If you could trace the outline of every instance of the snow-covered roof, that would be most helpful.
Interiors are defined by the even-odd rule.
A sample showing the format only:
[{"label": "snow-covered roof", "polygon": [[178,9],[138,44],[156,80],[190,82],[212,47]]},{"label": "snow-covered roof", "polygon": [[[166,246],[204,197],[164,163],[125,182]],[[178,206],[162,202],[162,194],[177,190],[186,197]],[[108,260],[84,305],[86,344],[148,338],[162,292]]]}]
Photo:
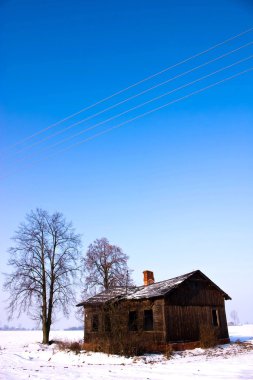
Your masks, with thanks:
[{"label": "snow-covered roof", "polygon": [[77,306],[86,306],[103,304],[109,301],[115,300],[135,300],[157,298],[164,296],[181,285],[185,281],[191,277],[196,274],[200,274],[203,278],[209,281],[218,290],[222,293],[225,299],[231,299],[228,295],[215,284],[199,270],[198,270],[176,277],[166,280],[154,283],[146,286],[130,287],[114,287],[104,291],[94,296],[89,298],[83,302],[78,304]]},{"label": "snow-covered roof", "polygon": [[[77,305],[78,306],[82,306],[85,304],[101,304],[106,303],[106,302],[121,296],[125,293],[126,293],[126,287],[118,286],[119,287],[114,287],[97,294],[96,295],[89,298],[85,301]],[[137,287],[132,287],[127,289],[129,292],[136,288]]]}]

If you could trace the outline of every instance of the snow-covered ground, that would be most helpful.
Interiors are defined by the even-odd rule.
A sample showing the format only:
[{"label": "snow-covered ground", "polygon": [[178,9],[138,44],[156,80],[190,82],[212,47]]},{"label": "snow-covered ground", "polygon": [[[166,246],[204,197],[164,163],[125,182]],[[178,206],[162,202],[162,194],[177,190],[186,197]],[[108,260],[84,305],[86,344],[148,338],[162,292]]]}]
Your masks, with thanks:
[{"label": "snow-covered ground", "polygon": [[[220,346],[214,349],[198,349],[181,352],[175,352],[169,360],[162,355],[147,355],[140,357],[128,358],[97,353],[85,352],[76,355],[75,353],[59,351],[55,345],[45,347],[39,343],[41,341],[42,335],[40,331],[0,331],[0,380],[52,379],[56,380],[73,379],[95,380],[100,379],[109,380],[116,379],[131,380],[146,379],[155,380],[168,379],[179,380],[204,379],[253,379],[253,324],[229,328],[232,344]],[[82,340],[83,331],[52,331],[50,339],[77,341]],[[239,339],[242,343],[237,343]]]}]

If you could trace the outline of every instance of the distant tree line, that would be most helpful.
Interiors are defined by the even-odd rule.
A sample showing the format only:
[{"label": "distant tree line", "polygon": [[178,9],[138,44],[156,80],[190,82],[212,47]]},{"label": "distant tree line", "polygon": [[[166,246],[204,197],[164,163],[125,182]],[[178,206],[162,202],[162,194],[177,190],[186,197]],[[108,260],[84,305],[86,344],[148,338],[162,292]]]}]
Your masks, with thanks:
[{"label": "distant tree line", "polygon": [[23,327],[20,326],[18,327],[11,326],[7,325],[2,326],[4,327],[0,327],[0,331],[26,331],[27,329]]}]

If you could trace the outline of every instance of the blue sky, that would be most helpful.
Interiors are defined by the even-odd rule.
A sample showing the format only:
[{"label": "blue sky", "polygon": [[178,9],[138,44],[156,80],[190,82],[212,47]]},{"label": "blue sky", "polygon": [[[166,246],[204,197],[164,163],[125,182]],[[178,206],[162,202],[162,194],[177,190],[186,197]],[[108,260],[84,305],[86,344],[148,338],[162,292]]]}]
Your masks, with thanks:
[{"label": "blue sky", "polygon": [[[199,268],[233,298],[227,303],[228,320],[231,310],[236,309],[242,322],[253,321],[252,297],[253,259],[253,175],[253,71],[249,72],[143,117],[85,143],[78,145],[83,140],[160,106],[252,67],[252,58],[242,61],[253,54],[252,31],[205,54],[161,74],[103,103],[18,145],[15,144],[64,118],[149,76],[188,58],[248,29],[253,27],[253,7],[250,1],[223,0],[203,1],[184,0],[106,1],[0,1],[0,151],[1,175],[0,198],[1,217],[0,224],[1,272],[7,271],[8,249],[11,243],[10,238],[27,212],[39,206],[50,211],[60,210],[83,236],[83,251],[94,239],[104,236],[121,247],[130,257],[129,264],[134,270],[134,279],[138,285],[142,283],[142,270],[149,269],[154,271],[156,281],[179,275]],[[77,122],[140,92],[202,64],[201,68],[109,110],[56,136],[51,135]],[[190,86],[134,110],[71,139],[72,135],[127,110],[227,66],[235,65]],[[59,320],[55,327],[64,327],[78,322]],[[234,53],[207,65],[205,63],[236,49]],[[14,320],[13,324],[29,324],[28,320],[23,316],[19,321]],[[6,314],[2,312],[0,325],[6,324]],[[0,298],[2,310],[5,306],[3,293]],[[39,144],[41,138],[48,139]]]}]

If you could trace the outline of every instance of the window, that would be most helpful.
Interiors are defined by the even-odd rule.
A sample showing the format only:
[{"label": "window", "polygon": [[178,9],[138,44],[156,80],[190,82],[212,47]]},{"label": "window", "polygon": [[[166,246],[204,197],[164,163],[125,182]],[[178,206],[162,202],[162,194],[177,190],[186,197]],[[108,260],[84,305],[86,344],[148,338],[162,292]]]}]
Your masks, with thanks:
[{"label": "window", "polygon": [[217,326],[219,325],[219,321],[218,310],[216,309],[212,309],[212,322],[213,326]]},{"label": "window", "polygon": [[109,314],[106,313],[104,317],[104,324],[105,332],[111,332],[111,322]]},{"label": "window", "polygon": [[93,332],[97,332],[99,327],[99,321],[98,314],[94,314],[92,317],[92,330]]},{"label": "window", "polygon": [[145,331],[149,331],[153,330],[153,310],[151,309],[147,310],[144,310],[144,329]]},{"label": "window", "polygon": [[129,331],[137,331],[137,311],[129,311],[128,326]]}]

